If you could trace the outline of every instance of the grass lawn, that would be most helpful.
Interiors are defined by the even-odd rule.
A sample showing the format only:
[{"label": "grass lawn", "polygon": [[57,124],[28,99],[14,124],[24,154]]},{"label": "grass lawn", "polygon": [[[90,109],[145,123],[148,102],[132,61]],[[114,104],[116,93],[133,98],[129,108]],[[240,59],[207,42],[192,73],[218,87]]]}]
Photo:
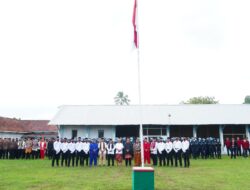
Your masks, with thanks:
[{"label": "grass lawn", "polygon": [[[123,166],[121,167],[101,167],[93,168],[85,167],[81,168],[51,167],[51,161],[47,160],[0,160],[0,190],[10,189],[11,190],[18,190],[25,189],[36,190],[40,189],[67,190],[81,189],[86,190],[128,190],[132,188],[132,172],[131,168]],[[187,168],[155,167],[155,189],[158,190],[235,190],[250,190],[250,158],[237,158],[236,160],[232,160],[227,157],[224,157],[220,160],[191,160],[191,167]]]}]

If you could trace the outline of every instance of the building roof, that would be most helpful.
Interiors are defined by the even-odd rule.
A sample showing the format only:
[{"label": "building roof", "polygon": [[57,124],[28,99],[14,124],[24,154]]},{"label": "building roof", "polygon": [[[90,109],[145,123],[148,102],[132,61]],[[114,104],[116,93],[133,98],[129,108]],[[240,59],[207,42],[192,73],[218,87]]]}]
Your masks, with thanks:
[{"label": "building roof", "polygon": [[8,118],[4,117],[0,117],[0,132],[10,132],[23,133],[42,132],[57,132],[57,127],[54,125],[48,125],[49,120],[24,120]]},{"label": "building roof", "polygon": [[3,132],[12,132],[21,133],[25,133],[26,131],[23,125],[20,124],[20,120],[18,119],[4,118],[6,117],[0,117],[0,131]]},{"label": "building roof", "polygon": [[190,125],[223,124],[250,124],[250,105],[245,104],[235,105],[211,104],[192,105],[190,104],[182,104],[178,105],[131,105],[127,106],[105,105],[67,105],[59,107],[59,111],[51,121],[49,124],[56,125],[128,125],[141,124],[180,125]]}]

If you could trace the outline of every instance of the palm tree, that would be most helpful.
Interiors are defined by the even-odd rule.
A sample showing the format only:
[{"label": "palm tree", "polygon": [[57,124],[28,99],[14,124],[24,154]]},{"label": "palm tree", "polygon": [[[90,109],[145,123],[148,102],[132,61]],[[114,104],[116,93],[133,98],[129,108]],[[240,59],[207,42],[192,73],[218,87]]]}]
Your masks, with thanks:
[{"label": "palm tree", "polygon": [[130,100],[128,99],[128,95],[125,94],[121,91],[120,90],[114,98],[116,106],[117,105],[129,105]]}]

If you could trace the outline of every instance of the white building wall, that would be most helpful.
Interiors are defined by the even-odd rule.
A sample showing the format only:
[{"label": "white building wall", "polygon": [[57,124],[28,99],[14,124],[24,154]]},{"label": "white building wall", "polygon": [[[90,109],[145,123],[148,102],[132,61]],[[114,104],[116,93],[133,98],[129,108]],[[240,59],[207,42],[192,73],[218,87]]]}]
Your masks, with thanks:
[{"label": "white building wall", "polygon": [[23,134],[15,133],[8,133],[0,132],[0,138],[20,138],[24,135]]},{"label": "white building wall", "polygon": [[107,138],[114,138],[115,136],[115,127],[113,126],[103,126],[99,125],[97,126],[91,125],[79,126],[75,125],[77,126],[71,125],[73,126],[60,126],[60,134],[61,138],[72,138],[72,130],[77,130],[77,137],[86,138],[98,138],[98,130],[104,130],[104,137]]}]

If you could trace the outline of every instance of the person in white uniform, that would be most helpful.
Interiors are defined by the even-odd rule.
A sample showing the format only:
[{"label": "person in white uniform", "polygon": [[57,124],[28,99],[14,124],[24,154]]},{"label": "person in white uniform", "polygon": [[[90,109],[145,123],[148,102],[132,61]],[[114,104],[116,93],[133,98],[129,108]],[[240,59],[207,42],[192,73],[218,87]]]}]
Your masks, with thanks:
[{"label": "person in white uniform", "polygon": [[65,162],[65,166],[67,166],[68,152],[68,143],[66,138],[64,138],[64,139],[60,145],[60,147],[62,154],[61,161],[61,165],[62,167],[64,162]]},{"label": "person in white uniform", "polygon": [[167,166],[169,166],[169,161],[172,167],[173,165],[173,144],[170,139],[171,138],[167,138],[166,147],[165,145],[166,156],[167,162]]},{"label": "person in white uniform", "polygon": [[85,162],[87,167],[89,164],[89,156],[90,144],[88,139],[86,137],[85,140],[83,142],[83,159],[82,166],[84,166],[84,162]]},{"label": "person in white uniform", "polygon": [[164,156],[165,145],[166,147],[165,143],[164,143],[162,138],[160,138],[158,143],[157,144],[157,149],[159,161],[159,165],[162,166],[162,161],[163,163],[164,167],[166,164]]},{"label": "person in white uniform", "polygon": [[182,148],[182,144],[178,137],[177,137],[173,143],[174,156],[175,160],[175,167],[179,166],[178,165],[177,159],[179,162],[179,164],[182,168],[182,154],[181,156]]},{"label": "person in white uniform", "polygon": [[53,152],[52,163],[52,167],[54,167],[54,163],[56,160],[56,165],[59,166],[59,162],[61,150],[61,141],[60,143],[59,138],[56,138],[58,139],[54,142],[53,143]]},{"label": "person in white uniform", "polygon": [[76,142],[75,144],[74,139],[71,139],[71,141],[68,145],[68,151],[69,149],[68,156],[68,160],[67,164],[69,168],[70,167],[70,163],[72,159],[72,167],[74,167],[75,160],[76,150]]},{"label": "person in white uniform", "polygon": [[182,149],[184,161],[184,167],[189,167],[190,165],[189,154],[189,150],[190,144],[188,139],[187,138],[184,138],[183,142],[182,140]]},{"label": "person in white uniform", "polygon": [[83,142],[81,140],[81,136],[80,138],[79,136],[78,141],[75,146],[76,150],[76,168],[78,165],[80,159],[80,166],[84,165],[83,164],[82,161],[83,163]]}]

